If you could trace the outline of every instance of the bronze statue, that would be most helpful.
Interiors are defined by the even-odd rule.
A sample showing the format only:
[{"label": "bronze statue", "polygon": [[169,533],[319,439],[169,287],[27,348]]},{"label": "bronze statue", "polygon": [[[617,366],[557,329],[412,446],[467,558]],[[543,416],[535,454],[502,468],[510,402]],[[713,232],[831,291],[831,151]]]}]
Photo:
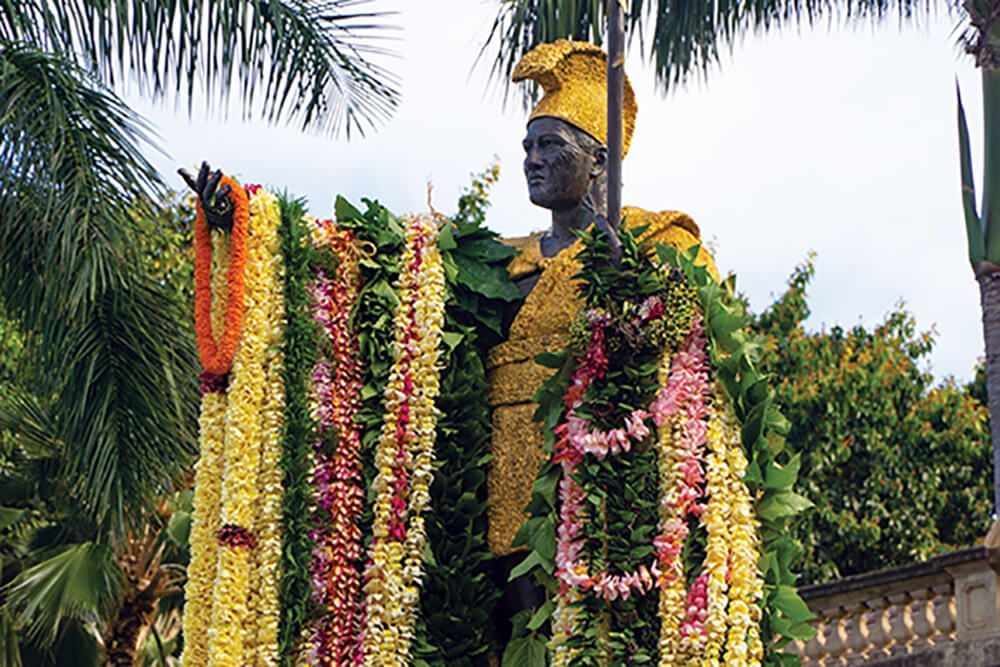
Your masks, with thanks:
[{"label": "bronze statue", "polygon": [[[493,412],[493,464],[489,479],[489,544],[495,555],[512,553],[512,542],[522,522],[536,474],[543,461],[541,425],[531,420],[535,410],[531,397],[551,371],[534,363],[537,354],[564,348],[571,321],[579,307],[573,277],[580,268],[574,257],[580,248],[574,233],[595,224],[613,232],[604,220],[607,158],[606,55],[601,48],[587,43],[561,40],[536,47],[514,68],[514,81],[533,80],[540,85],[544,94],[530,116],[523,144],[525,151],[524,169],[531,201],[551,211],[551,228],[542,233],[505,241],[522,252],[510,262],[509,272],[526,296],[511,325],[509,339],[492,350],[489,361]],[[655,213],[632,207],[623,207],[623,224],[627,227],[647,227],[642,239],[686,249],[700,243],[699,227],[685,214],[673,211]],[[633,91],[626,77],[623,110],[623,154],[628,154],[637,110]],[[715,275],[713,259],[702,248],[697,259]]]}]

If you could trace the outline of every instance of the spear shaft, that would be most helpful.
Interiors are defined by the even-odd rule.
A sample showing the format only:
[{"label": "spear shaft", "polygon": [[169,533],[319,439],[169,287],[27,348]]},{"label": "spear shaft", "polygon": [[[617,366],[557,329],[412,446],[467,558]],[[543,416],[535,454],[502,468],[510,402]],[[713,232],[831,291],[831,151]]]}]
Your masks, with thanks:
[{"label": "spear shaft", "polygon": [[608,0],[608,42],[607,81],[608,158],[607,175],[607,218],[612,229],[617,230],[621,221],[621,204],[623,127],[622,116],[624,88],[624,0]]}]

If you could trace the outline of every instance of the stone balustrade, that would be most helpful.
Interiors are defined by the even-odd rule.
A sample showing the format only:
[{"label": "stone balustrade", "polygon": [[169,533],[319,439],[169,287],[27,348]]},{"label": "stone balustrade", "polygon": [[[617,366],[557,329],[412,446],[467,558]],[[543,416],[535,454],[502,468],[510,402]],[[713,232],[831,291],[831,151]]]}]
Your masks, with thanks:
[{"label": "stone balustrade", "polygon": [[926,665],[960,665],[966,667],[1000,665],[1000,601],[998,597],[998,574],[1000,570],[1000,550],[977,546],[942,555],[923,562],[850,577],[801,589],[800,594],[818,618],[813,622],[818,634],[814,639],[793,645],[806,667],[822,667],[873,664],[915,667]]}]

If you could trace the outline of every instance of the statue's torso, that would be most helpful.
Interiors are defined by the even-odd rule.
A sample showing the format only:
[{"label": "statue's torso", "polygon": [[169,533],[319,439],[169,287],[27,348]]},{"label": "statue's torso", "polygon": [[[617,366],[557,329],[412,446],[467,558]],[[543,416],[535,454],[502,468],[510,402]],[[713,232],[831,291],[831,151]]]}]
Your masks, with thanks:
[{"label": "statue's torso", "polygon": [[[581,246],[578,241],[551,258],[543,257],[540,246],[541,234],[506,240],[521,252],[511,263],[509,269],[512,279],[526,285],[538,276],[512,323],[508,339],[493,349],[488,360],[493,414],[492,452],[494,460],[489,479],[489,546],[496,555],[510,553],[513,539],[525,517],[524,509],[530,500],[531,491],[537,472],[544,461],[542,425],[531,420],[536,408],[530,399],[552,370],[534,363],[534,358],[544,351],[558,351],[565,346],[571,322],[579,307],[574,276],[580,268],[575,258]],[[698,227],[687,215],[677,212],[654,213],[626,206],[622,215],[629,227],[649,227],[642,238],[684,249],[700,243]],[[702,248],[697,259],[717,277],[711,256]]]}]

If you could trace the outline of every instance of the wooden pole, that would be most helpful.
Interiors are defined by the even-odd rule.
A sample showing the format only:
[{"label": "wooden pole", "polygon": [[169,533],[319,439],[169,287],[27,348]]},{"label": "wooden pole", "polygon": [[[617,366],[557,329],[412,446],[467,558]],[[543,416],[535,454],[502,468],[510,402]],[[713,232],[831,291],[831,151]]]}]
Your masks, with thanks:
[{"label": "wooden pole", "polygon": [[607,216],[611,229],[617,230],[621,221],[622,153],[623,143],[623,123],[622,118],[624,87],[624,0],[609,0],[608,11],[609,26],[608,31],[607,94],[608,145]]}]

